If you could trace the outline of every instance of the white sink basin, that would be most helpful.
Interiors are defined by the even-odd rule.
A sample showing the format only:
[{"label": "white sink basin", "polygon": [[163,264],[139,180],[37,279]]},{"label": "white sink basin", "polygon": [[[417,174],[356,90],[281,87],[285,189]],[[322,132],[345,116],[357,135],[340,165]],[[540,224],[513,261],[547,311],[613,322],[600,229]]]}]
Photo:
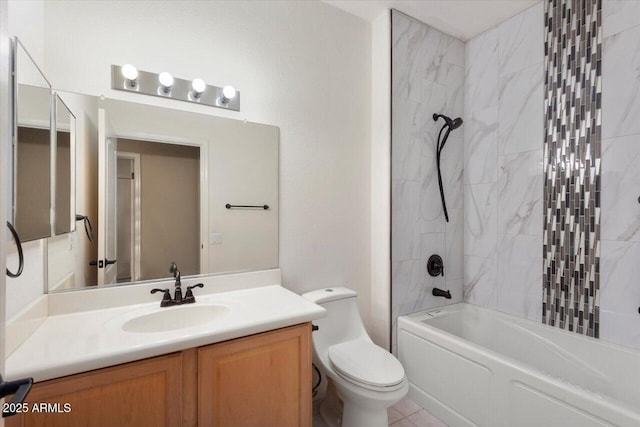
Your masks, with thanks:
[{"label": "white sink basin", "polygon": [[122,325],[122,329],[127,332],[140,333],[149,333],[164,332],[188,328],[214,322],[225,316],[230,311],[229,307],[222,305],[203,305],[191,304],[189,305],[161,308],[151,313],[141,315],[133,318],[127,321]]}]

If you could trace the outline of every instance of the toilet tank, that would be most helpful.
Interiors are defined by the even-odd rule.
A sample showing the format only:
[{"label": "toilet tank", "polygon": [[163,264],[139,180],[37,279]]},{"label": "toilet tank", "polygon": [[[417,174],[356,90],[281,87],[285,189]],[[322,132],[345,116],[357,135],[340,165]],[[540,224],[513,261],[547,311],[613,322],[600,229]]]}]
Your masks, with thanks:
[{"label": "toilet tank", "polygon": [[314,320],[313,324],[319,328],[313,332],[314,349],[321,358],[327,358],[328,347],[342,342],[358,338],[363,339],[369,339],[362,322],[357,304],[357,293],[350,289],[342,287],[333,287],[313,291],[303,294],[302,297],[315,303],[323,307],[327,312],[326,316],[320,319]]}]

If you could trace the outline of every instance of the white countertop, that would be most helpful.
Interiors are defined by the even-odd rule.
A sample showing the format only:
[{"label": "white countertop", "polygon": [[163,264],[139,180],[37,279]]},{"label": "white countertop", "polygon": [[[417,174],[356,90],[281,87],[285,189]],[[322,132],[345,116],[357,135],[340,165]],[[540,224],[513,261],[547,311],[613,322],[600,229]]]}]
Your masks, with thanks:
[{"label": "white countertop", "polygon": [[229,307],[228,313],[212,322],[169,331],[145,333],[126,332],[121,328],[125,322],[138,315],[163,310],[181,309],[186,306],[159,308],[161,294],[157,294],[158,301],[147,303],[51,315],[7,358],[5,367],[6,375],[9,380],[25,377],[33,377],[36,382],[142,359],[258,333],[310,321],[325,316],[325,310],[279,285],[266,286],[197,296],[197,303],[188,306],[219,304]]}]

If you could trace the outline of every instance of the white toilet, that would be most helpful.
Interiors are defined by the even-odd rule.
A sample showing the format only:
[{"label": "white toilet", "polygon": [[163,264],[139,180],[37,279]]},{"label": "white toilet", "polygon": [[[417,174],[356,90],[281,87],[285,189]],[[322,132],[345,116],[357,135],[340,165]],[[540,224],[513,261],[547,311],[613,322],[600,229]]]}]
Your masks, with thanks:
[{"label": "white toilet", "polygon": [[[393,355],[373,343],[365,330],[360,317],[356,299],[357,295],[353,290],[341,287],[335,287],[304,293],[303,297],[327,309],[327,316],[313,322],[319,328],[313,332],[314,363],[323,369],[331,379],[343,403],[342,427],[388,427],[387,409],[407,394],[408,384],[403,367]],[[331,390],[329,389],[320,410],[321,418],[331,427],[340,426],[340,417],[336,410],[337,405],[332,404]]]}]

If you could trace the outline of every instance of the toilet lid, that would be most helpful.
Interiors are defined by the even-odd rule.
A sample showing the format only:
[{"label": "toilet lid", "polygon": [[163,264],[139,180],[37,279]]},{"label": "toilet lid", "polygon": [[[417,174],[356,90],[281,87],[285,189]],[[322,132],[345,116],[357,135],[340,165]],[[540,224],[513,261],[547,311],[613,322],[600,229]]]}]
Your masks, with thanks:
[{"label": "toilet lid", "polygon": [[373,386],[383,387],[387,387],[396,385],[403,381],[405,374],[403,367],[397,359],[387,351],[367,340],[353,340],[329,347],[329,358],[334,368],[342,375],[347,377],[352,380]]}]

